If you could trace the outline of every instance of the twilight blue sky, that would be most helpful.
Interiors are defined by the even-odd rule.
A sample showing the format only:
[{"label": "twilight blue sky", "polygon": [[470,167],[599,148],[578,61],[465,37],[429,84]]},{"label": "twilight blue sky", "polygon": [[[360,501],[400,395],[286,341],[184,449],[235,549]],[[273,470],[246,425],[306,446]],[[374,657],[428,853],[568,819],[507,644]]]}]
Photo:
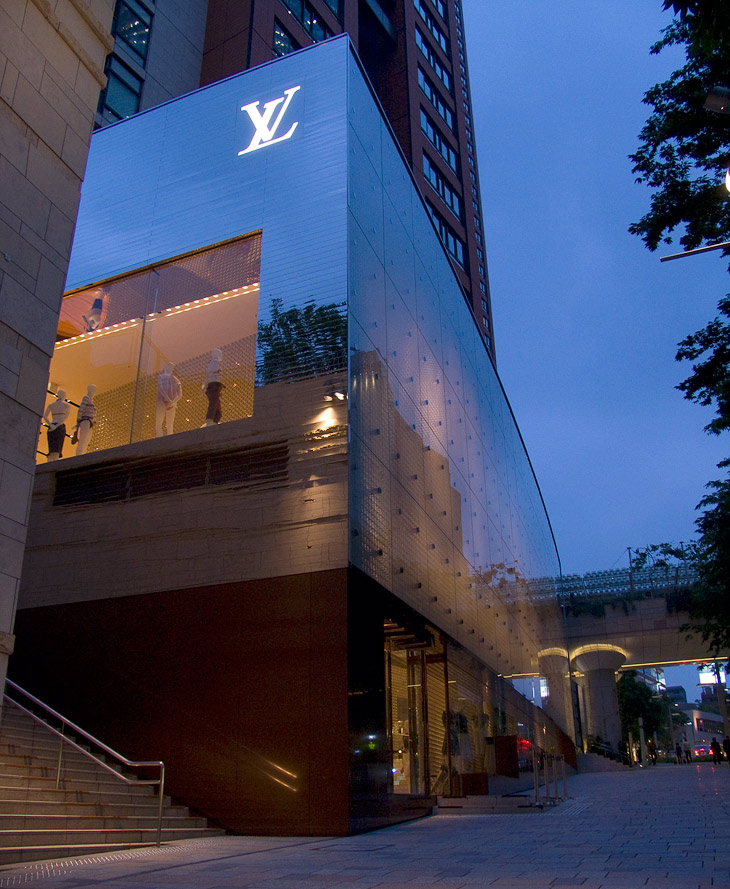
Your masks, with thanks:
[{"label": "twilight blue sky", "polygon": [[[635,183],[627,155],[635,149],[649,109],[642,102],[643,92],[683,63],[679,52],[651,56],[648,49],[671,19],[658,0],[613,0],[609,2],[514,0],[508,3],[463,0],[492,300],[498,368],[521,429],[548,508],[565,574],[627,565],[626,548],[667,540],[687,540],[694,534],[695,507],[730,443],[703,433],[712,411],[690,404],[673,388],[689,371],[674,360],[677,341],[714,317],[716,303],[730,288],[726,262],[715,253],[660,264],[659,256],[682,249],[675,244],[652,254],[626,228],[648,209],[649,188]],[[695,685],[694,675],[680,681]]]}]

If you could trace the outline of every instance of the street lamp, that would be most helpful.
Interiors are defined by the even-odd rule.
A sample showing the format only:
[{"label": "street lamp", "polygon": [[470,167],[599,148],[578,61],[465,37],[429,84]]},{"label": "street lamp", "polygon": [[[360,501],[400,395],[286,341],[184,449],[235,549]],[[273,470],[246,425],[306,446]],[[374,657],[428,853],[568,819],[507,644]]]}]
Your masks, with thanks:
[{"label": "street lamp", "polygon": [[[730,241],[725,241],[719,243],[665,256],[660,258],[660,262],[664,262],[684,257],[711,251],[724,248],[730,248]],[[726,176],[726,185],[728,181],[728,176]],[[730,177],[730,170],[728,174]]]},{"label": "street lamp", "polygon": [[703,106],[706,110],[723,114],[730,114],[730,88],[716,84],[710,91],[707,96]]}]

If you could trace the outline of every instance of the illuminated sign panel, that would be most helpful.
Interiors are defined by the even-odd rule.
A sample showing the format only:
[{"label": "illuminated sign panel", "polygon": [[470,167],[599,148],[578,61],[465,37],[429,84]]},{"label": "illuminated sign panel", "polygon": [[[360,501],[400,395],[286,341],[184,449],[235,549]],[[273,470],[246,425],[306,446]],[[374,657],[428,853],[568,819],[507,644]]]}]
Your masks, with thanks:
[{"label": "illuminated sign panel", "polygon": [[[240,109],[248,114],[255,129],[254,134],[248,147],[238,152],[239,156],[291,138],[298,124],[298,121],[293,122],[287,132],[283,135],[276,137],[276,134],[293,96],[302,87],[297,86],[284,90],[284,95],[265,103],[262,114],[259,110],[259,100],[240,107]],[[281,106],[272,124],[271,122],[274,114],[279,106]]]},{"label": "illuminated sign panel", "polygon": [[[713,666],[705,666],[699,670],[699,685],[703,686],[712,685],[716,685],[718,682],[718,677]],[[719,682],[724,683],[726,682],[726,674],[724,668],[719,668]]]}]

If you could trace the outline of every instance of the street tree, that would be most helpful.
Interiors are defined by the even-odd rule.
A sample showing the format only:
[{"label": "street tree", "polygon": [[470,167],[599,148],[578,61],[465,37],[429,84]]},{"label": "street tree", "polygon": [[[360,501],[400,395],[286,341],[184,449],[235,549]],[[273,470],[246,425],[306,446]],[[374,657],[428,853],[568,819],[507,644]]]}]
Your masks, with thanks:
[{"label": "street tree", "polygon": [[622,672],[617,684],[619,711],[625,741],[631,732],[635,741],[639,739],[639,718],[642,719],[645,736],[650,738],[660,727],[665,713],[661,703],[652,693],[651,689],[644,683],[637,680],[637,673],[634,669]]},{"label": "street tree", "polygon": [[687,249],[728,239],[730,235],[730,209],[724,184],[725,174],[730,158],[730,117],[708,111],[703,107],[707,96],[716,85],[730,84],[730,28],[726,28],[716,41],[709,42],[702,36],[711,30],[708,20],[694,14],[676,18],[663,32],[661,39],[650,48],[654,55],[671,46],[680,46],[684,50],[685,64],[673,72],[667,80],[650,88],[643,99],[652,110],[639,136],[639,149],[630,156],[637,182],[647,184],[652,190],[649,211],[628,230],[641,237],[648,248],[654,251],[662,242],[671,243],[673,231],[681,229],[680,244]]},{"label": "street tree", "polygon": [[[673,10],[676,16],[650,51],[656,55],[669,47],[682,47],[685,63],[666,80],[648,90],[643,100],[652,110],[640,136],[639,148],[631,157],[638,182],[648,185],[652,191],[648,213],[628,228],[652,250],[678,236],[684,250],[730,240],[730,200],[723,181],[730,162],[730,115],[708,112],[704,106],[708,93],[717,86],[730,87],[730,4],[725,0],[663,0],[663,8]],[[680,549],[664,543],[647,548],[645,558],[691,562],[697,576],[686,601],[691,620],[684,629],[700,634],[713,658],[730,647],[730,479],[725,478],[708,482],[707,492],[698,505],[697,541]],[[678,344],[677,360],[692,362],[692,373],[676,387],[691,401],[714,409],[714,415],[705,428],[708,433],[719,434],[730,428],[730,294],[719,301],[717,317]],[[730,460],[724,460],[717,468],[730,469]]]}]

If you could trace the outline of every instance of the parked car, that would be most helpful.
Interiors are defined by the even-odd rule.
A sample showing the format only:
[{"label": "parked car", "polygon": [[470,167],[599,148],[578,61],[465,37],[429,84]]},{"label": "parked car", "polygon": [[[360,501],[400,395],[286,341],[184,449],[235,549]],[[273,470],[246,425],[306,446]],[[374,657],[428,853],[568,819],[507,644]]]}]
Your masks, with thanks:
[{"label": "parked car", "polygon": [[706,756],[708,757],[711,756],[711,751],[709,745],[700,744],[694,746],[693,751],[693,756],[696,758],[700,758]]}]

